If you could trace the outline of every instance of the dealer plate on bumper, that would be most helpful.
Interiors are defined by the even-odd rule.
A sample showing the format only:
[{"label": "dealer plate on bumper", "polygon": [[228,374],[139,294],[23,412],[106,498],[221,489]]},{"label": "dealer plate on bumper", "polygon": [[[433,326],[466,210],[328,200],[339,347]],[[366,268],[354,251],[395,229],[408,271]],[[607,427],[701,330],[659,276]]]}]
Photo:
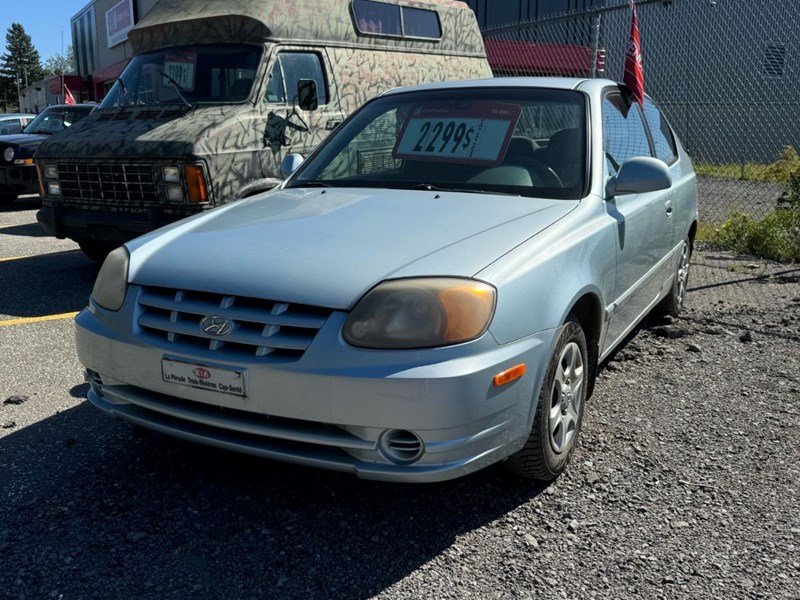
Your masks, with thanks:
[{"label": "dealer plate on bumper", "polygon": [[231,369],[226,369],[191,363],[164,358],[162,362],[162,377],[164,382],[189,386],[200,389],[245,397],[244,372]]}]

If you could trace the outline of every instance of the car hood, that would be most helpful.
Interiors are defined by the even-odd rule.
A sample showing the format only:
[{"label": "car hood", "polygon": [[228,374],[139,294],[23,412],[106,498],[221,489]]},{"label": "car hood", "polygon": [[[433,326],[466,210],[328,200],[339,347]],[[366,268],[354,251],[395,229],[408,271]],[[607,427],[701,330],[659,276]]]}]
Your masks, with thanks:
[{"label": "car hood", "polygon": [[[72,126],[64,135],[55,136],[42,145],[37,156],[42,160],[67,157],[71,159],[152,159],[158,157],[167,159],[194,158],[224,152],[238,151],[241,146],[259,140],[258,127],[263,125],[252,111],[237,105],[200,106],[189,109],[181,105],[170,104],[161,106],[139,106],[99,109]],[[230,140],[246,140],[236,144]]]},{"label": "car hood", "polygon": [[578,201],[541,199],[482,194],[395,190],[309,188],[279,190],[226,206],[177,223],[129,242],[132,251],[129,279],[134,284],[205,291],[343,309],[349,309],[368,289],[388,278],[443,275],[469,277],[564,216],[578,205]]},{"label": "car hood", "polygon": [[22,133],[18,134],[0,136],[0,148],[4,148],[8,146],[13,146],[21,150],[26,150],[30,151],[27,155],[31,155],[41,143],[49,137],[48,135],[32,134],[27,134]]}]

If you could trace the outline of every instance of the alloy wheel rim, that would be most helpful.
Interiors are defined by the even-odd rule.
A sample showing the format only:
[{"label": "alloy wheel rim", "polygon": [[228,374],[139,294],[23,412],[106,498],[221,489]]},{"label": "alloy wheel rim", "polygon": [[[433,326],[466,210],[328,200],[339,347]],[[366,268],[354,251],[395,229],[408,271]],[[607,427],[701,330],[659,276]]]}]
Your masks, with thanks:
[{"label": "alloy wheel rim", "polygon": [[584,378],[584,368],[583,359],[578,343],[571,342],[562,349],[559,359],[550,395],[548,426],[550,443],[554,452],[558,454],[566,452],[570,449],[578,424],[581,407]]},{"label": "alloy wheel rim", "polygon": [[688,281],[689,262],[689,248],[688,244],[684,243],[677,275],[678,282],[677,297],[677,303],[679,307],[682,306]]}]

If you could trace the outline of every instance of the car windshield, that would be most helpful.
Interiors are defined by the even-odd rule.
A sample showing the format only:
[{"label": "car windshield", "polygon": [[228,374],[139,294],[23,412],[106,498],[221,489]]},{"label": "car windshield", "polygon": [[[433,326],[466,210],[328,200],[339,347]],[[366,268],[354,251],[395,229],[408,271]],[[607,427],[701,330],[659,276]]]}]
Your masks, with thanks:
[{"label": "car windshield", "polygon": [[32,120],[24,129],[22,133],[31,134],[52,134],[57,133],[70,126],[87,116],[92,110],[91,106],[87,107],[67,107],[49,108],[45,110]]},{"label": "car windshield", "polygon": [[584,94],[575,91],[535,88],[476,88],[422,91],[386,95],[368,103],[324,143],[288,183],[287,187],[319,186],[376,187],[508,194],[559,199],[577,199],[583,195],[586,172],[586,111]]},{"label": "car windshield", "polygon": [[135,105],[181,104],[191,106],[200,103],[237,103],[245,101],[249,96],[261,57],[261,49],[256,46],[233,44],[216,44],[179,47],[142,54],[134,57],[100,105],[101,109]]}]

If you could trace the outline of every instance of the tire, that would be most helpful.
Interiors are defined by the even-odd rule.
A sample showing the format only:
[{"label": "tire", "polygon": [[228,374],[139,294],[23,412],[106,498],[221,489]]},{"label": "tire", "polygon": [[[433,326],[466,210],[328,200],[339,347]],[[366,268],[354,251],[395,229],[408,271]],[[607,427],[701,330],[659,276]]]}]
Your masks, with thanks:
[{"label": "tire", "polygon": [[577,445],[591,375],[585,335],[578,321],[571,315],[560,331],[547,367],[530,435],[524,447],[506,460],[504,464],[508,470],[525,478],[548,482],[553,480],[565,470]]},{"label": "tire", "polygon": [[99,263],[103,263],[108,254],[118,246],[116,245],[102,242],[90,241],[79,241],[78,244],[85,255],[92,260]]},{"label": "tire", "polygon": [[13,193],[0,193],[0,206],[7,206],[12,204],[17,198],[19,194]]},{"label": "tire", "polygon": [[687,237],[682,244],[679,262],[670,291],[666,297],[654,308],[655,315],[676,317],[681,313],[685,299],[688,280],[691,255],[691,244]]}]

